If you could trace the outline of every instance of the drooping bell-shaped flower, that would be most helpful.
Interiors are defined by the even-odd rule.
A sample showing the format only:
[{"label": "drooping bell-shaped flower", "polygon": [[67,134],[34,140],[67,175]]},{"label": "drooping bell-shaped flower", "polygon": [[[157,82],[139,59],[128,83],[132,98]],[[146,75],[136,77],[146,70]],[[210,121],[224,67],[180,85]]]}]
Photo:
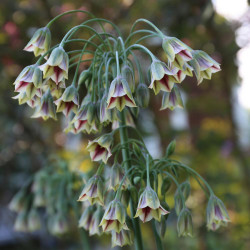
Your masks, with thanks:
[{"label": "drooping bell-shaped flower", "polygon": [[78,227],[81,227],[85,229],[85,230],[89,230],[90,228],[91,223],[94,217],[93,216],[94,209],[93,206],[90,206],[86,208],[85,209],[80,218],[78,225]]},{"label": "drooping bell-shaped flower", "polygon": [[25,47],[24,49],[25,51],[34,52],[34,55],[37,56],[43,54],[48,51],[50,46],[51,40],[51,35],[50,31],[47,27],[43,27],[43,28],[38,29],[34,34],[29,42]]},{"label": "drooping bell-shaped flower", "polygon": [[99,117],[100,123],[104,123],[104,125],[105,125],[118,119],[116,110],[114,109],[108,109],[107,98],[107,94],[105,94],[102,98],[100,102],[99,109]]},{"label": "drooping bell-shaped flower", "polygon": [[24,210],[26,202],[27,201],[26,194],[25,190],[22,189],[14,196],[9,204],[9,209],[12,211],[16,212],[20,212]]},{"label": "drooping bell-shaped flower", "polygon": [[179,89],[176,85],[175,85],[170,93],[164,93],[163,96],[162,101],[162,105],[160,110],[163,110],[168,108],[172,110],[174,110],[176,107],[183,108],[183,103]]},{"label": "drooping bell-shaped flower", "polygon": [[[117,163],[115,163],[112,167],[110,175],[110,183],[109,188],[113,189],[115,192],[118,189],[124,177],[124,169]],[[126,190],[128,188],[129,182],[129,180],[126,176],[125,179],[122,184],[121,189],[122,190]]]},{"label": "drooping bell-shaped flower", "polygon": [[48,222],[48,226],[49,232],[53,235],[61,235],[67,233],[69,229],[69,222],[67,218],[61,214],[58,214],[51,216],[53,218],[49,218]]},{"label": "drooping bell-shaped flower", "polygon": [[161,217],[161,215],[165,215],[169,213],[169,212],[164,209],[160,204],[159,198],[158,197],[155,191],[149,186],[147,186],[143,193],[141,195],[139,199],[139,201],[136,213],[137,214],[133,217],[138,217],[144,222],[150,221],[153,218],[159,221],[160,221]]},{"label": "drooping bell-shaped flower", "polygon": [[27,98],[31,99],[36,94],[37,90],[37,88],[41,87],[42,83],[42,73],[40,69],[35,65],[31,65],[26,67],[22,71],[17,78],[14,83],[15,87],[15,92],[24,93],[26,94]]},{"label": "drooping bell-shaped flower", "polygon": [[177,226],[178,236],[188,236],[192,237],[193,233],[193,226],[191,213],[187,208],[183,208],[178,217]]},{"label": "drooping bell-shaped flower", "polygon": [[92,235],[98,234],[96,235],[101,235],[102,231],[102,229],[99,225],[103,216],[103,211],[101,207],[99,205],[97,209],[93,214],[93,215],[92,219],[90,223],[89,229],[89,233],[90,237]]},{"label": "drooping bell-shaped flower", "polygon": [[169,69],[165,64],[158,60],[153,60],[153,61],[150,68],[151,78],[151,83],[149,87],[150,88],[154,90],[155,94],[158,94],[161,90],[165,92],[169,92],[171,91],[173,87],[175,82],[177,82],[177,80],[175,76],[177,72],[177,69],[175,68]]},{"label": "drooping bell-shaped flower", "polygon": [[18,214],[14,224],[14,230],[22,232],[27,232],[28,230],[27,214],[27,212],[26,211],[22,211],[22,212]]},{"label": "drooping bell-shaped flower", "polygon": [[56,112],[63,112],[63,114],[67,117],[72,110],[76,114],[79,103],[78,100],[79,99],[78,94],[78,92],[75,86],[74,85],[70,85],[72,86],[67,87],[64,92],[62,96],[54,102],[56,104],[57,108]]},{"label": "drooping bell-shaped flower", "polygon": [[60,84],[57,84],[50,78],[43,80],[43,89],[45,89],[45,91],[48,87],[49,88],[52,96],[56,99],[58,99],[62,96],[63,92],[63,91],[66,87],[65,82],[64,80],[60,82],[58,83]]},{"label": "drooping bell-shaped flower", "polygon": [[117,199],[116,199],[109,203],[109,204],[105,211],[104,215],[100,224],[101,225],[104,232],[113,230],[118,233],[121,232],[122,229],[128,230],[128,228],[125,221],[126,215],[126,211],[122,203]]},{"label": "drooping bell-shaped flower", "polygon": [[[131,127],[135,127],[135,123],[131,113],[127,108],[124,110],[125,116],[125,123],[126,125]],[[118,117],[117,118],[117,119],[113,121],[112,125],[112,129],[114,130],[118,128],[119,128],[119,123],[120,121]]]},{"label": "drooping bell-shaped flower", "polygon": [[82,202],[87,200],[89,201],[91,205],[97,203],[101,205],[104,205],[104,196],[103,191],[104,193],[103,187],[103,183],[102,178],[98,175],[96,175],[94,176],[88,180],[81,193],[78,199],[78,201],[82,201]]},{"label": "drooping bell-shaped flower", "polygon": [[66,132],[71,132],[75,134],[76,134],[82,131],[88,133],[96,133],[98,130],[98,125],[97,121],[96,108],[94,103],[90,102],[86,103],[88,104],[81,105],[81,107],[78,111],[75,116],[70,123],[68,128],[65,129]]},{"label": "drooping bell-shaped flower", "polygon": [[52,118],[56,120],[56,112],[54,102],[53,103],[53,98],[51,94],[49,88],[44,95],[43,95],[41,99],[41,103],[38,107],[38,108],[32,117],[32,118],[36,118],[41,117],[45,120],[46,120],[51,117]]},{"label": "drooping bell-shaped flower", "polygon": [[107,162],[108,158],[112,155],[110,147],[113,140],[113,138],[112,134],[105,134],[100,137],[92,141],[89,141],[87,148],[87,149],[90,153],[90,156],[93,161],[98,161],[102,160],[105,164]]},{"label": "drooping bell-shaped flower", "polygon": [[58,47],[54,49],[50,55],[46,63],[40,66],[40,68],[43,72],[43,77],[46,78],[51,78],[57,85],[62,81],[65,79],[68,79],[68,75],[69,59],[68,55],[62,47]]},{"label": "drooping bell-shaped flower", "polygon": [[29,232],[33,232],[39,230],[41,227],[41,223],[39,215],[37,210],[35,209],[31,209],[31,210],[28,214],[27,220],[28,226],[28,228]]},{"label": "drooping bell-shaped flower", "polygon": [[208,229],[213,230],[214,230],[218,229],[221,225],[224,226],[230,221],[230,219],[227,211],[223,203],[220,199],[213,195],[211,195],[207,207],[207,225]]},{"label": "drooping bell-shaped flower", "polygon": [[188,61],[192,59],[192,55],[191,53],[192,49],[190,48],[184,43],[178,39],[174,37],[170,37],[166,36],[163,38],[162,45],[168,59],[171,63],[175,61],[175,60],[182,61]]},{"label": "drooping bell-shaped flower", "polygon": [[123,110],[125,106],[132,107],[136,107],[135,101],[134,100],[130,89],[128,83],[125,78],[121,77],[122,76],[117,76],[111,83],[111,84],[108,95],[107,101],[108,105],[107,107],[108,109],[112,109],[116,107],[119,111],[122,111]]},{"label": "drooping bell-shaped flower", "polygon": [[192,51],[193,59],[189,62],[193,69],[199,84],[204,80],[202,79],[211,79],[212,74],[217,72],[221,70],[220,68],[220,64],[218,63],[213,59],[206,53],[204,51],[198,50]]},{"label": "drooping bell-shaped flower", "polygon": [[122,247],[126,245],[130,245],[132,244],[132,240],[131,231],[127,230],[121,230],[119,233],[115,231],[112,231],[112,247],[118,246]]}]

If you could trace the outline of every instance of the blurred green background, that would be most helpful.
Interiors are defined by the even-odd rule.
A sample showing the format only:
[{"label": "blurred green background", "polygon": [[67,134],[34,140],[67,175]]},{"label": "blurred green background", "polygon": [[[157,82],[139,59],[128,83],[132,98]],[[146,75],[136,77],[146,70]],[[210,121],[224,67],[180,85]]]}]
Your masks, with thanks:
[{"label": "blurred green background", "polygon": [[[187,204],[192,209],[195,232],[193,238],[178,238],[176,230],[176,218],[173,214],[170,218],[164,242],[165,249],[193,249],[220,250],[224,249],[245,250],[250,249],[250,130],[250,114],[248,109],[241,104],[237,90],[241,83],[237,66],[241,67],[236,53],[248,43],[249,35],[238,32],[250,24],[249,18],[247,14],[241,19],[231,21],[216,13],[212,2],[207,0],[108,0],[88,0],[84,1],[64,0],[0,0],[0,7],[0,164],[0,249],[83,249],[77,237],[56,238],[47,234],[46,227],[35,233],[18,233],[13,230],[13,225],[16,215],[8,210],[8,202],[29,177],[44,166],[47,158],[52,154],[58,154],[72,164],[72,155],[79,151],[84,154],[83,148],[88,138],[83,135],[76,136],[63,134],[64,122],[46,121],[31,119],[32,111],[26,106],[20,106],[12,98],[15,94],[12,84],[23,67],[34,63],[34,56],[22,50],[36,29],[45,25],[53,17],[67,10],[78,9],[88,10],[97,16],[109,19],[117,24],[126,35],[134,21],[139,18],[149,19],[168,35],[177,37],[193,48],[204,50],[221,64],[222,71],[214,75],[211,81],[205,81],[198,87],[195,79],[186,79],[182,85],[185,98],[185,110],[167,111],[159,111],[160,100],[152,95],[149,110],[143,110],[137,123],[144,135],[145,141],[154,156],[161,156],[169,142],[175,138],[177,142],[175,157],[187,163],[205,177],[218,195],[225,203],[232,221],[227,228],[221,228],[216,232],[207,232],[205,222],[205,210],[206,198],[196,184],[191,182],[193,190]],[[52,43],[58,42],[72,26],[78,24],[87,17],[81,14],[74,17],[68,15],[52,26]],[[146,249],[155,249],[153,235],[149,227],[144,226],[142,230]],[[93,249],[111,249],[105,237],[91,237],[90,241]],[[161,58],[161,44],[153,40],[149,40],[146,45]],[[87,171],[90,165],[74,158],[74,168],[79,168],[83,171]],[[173,198],[170,192],[168,204],[173,205]],[[237,46],[236,41],[240,35],[241,39]],[[230,1],[224,0],[225,8]]]}]

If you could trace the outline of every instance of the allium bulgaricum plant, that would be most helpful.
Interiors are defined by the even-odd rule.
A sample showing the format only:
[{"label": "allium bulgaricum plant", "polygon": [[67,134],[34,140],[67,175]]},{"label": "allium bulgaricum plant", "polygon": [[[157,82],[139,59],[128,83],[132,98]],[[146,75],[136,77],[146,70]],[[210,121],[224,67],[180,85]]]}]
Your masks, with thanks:
[{"label": "allium bulgaricum plant", "polygon": [[[186,201],[190,193],[189,177],[193,177],[199,184],[208,198],[207,215],[207,225],[208,229],[214,230],[227,224],[229,216],[221,200],[217,198],[209,185],[198,173],[188,166],[171,158],[175,148],[175,141],[170,143],[163,158],[155,159],[151,156],[142,139],[136,127],[134,122],[141,108],[146,108],[149,102],[151,89],[158,98],[162,98],[161,110],[166,109],[172,110],[178,107],[183,108],[180,86],[186,77],[195,75],[199,84],[205,79],[211,79],[212,75],[220,70],[220,65],[202,50],[194,50],[177,38],[168,36],[163,33],[152,23],[145,19],[139,19],[133,24],[127,38],[123,37],[118,27],[113,23],[105,19],[97,18],[85,11],[69,11],[56,17],[44,27],[37,30],[27,45],[24,50],[31,52],[39,58],[36,63],[24,68],[14,83],[17,94],[14,98],[18,100],[20,105],[26,103],[35,110],[33,117],[41,117],[45,120],[49,118],[56,119],[61,112],[66,118],[67,122],[66,132],[96,134],[94,139],[88,143],[87,149],[93,162],[99,165],[97,172],[87,180],[79,197],[78,201],[83,203],[83,213],[79,221],[79,226],[89,231],[90,235],[96,234],[111,233],[112,237],[112,246],[122,246],[135,243],[136,249],[143,249],[140,226],[151,220],[154,234],[158,249],[162,249],[161,236],[164,236],[168,215],[171,211],[165,200],[167,192],[171,185],[176,186],[175,199],[175,211],[178,217],[177,228],[179,236],[192,236],[193,230],[191,211],[186,207]],[[74,27],[67,32],[58,45],[51,44],[51,37],[50,26],[63,15],[81,12],[89,15],[90,19]],[[144,40],[155,37],[161,40],[166,60],[159,59],[143,44]],[[148,67],[148,75],[143,73],[142,65],[146,63],[137,54],[142,52],[152,61]],[[69,44],[81,44],[80,49],[72,50],[67,49]],[[185,173],[186,181],[180,184],[179,172]],[[150,29],[137,29],[138,22],[147,25]],[[106,31],[103,24],[109,24],[113,29],[112,34]],[[80,71],[80,64],[85,64],[85,70]],[[112,128],[107,134],[102,131]],[[129,132],[133,132],[135,136],[131,137]],[[119,135],[119,141],[113,139]]]}]

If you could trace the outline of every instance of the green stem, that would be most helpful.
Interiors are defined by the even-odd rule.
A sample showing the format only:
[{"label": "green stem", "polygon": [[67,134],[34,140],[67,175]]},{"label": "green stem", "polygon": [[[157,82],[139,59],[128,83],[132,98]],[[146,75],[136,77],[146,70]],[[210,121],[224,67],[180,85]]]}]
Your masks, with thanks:
[{"label": "green stem", "polygon": [[[135,213],[135,211],[133,201],[134,200],[130,199],[130,205],[131,217],[133,225],[135,237],[135,246],[136,250],[143,250],[143,246],[141,233],[140,226],[138,218],[133,218]],[[125,127],[121,127],[120,130],[120,136],[121,144],[126,144],[126,142],[128,138],[127,131]],[[127,149],[122,149],[122,156],[124,161],[126,161],[125,168],[126,168],[126,172],[129,170],[130,166],[130,162],[126,160],[129,158],[129,153]],[[120,114],[120,126],[125,126],[125,114],[123,110]]]},{"label": "green stem", "polygon": [[134,31],[136,24],[140,22],[144,22],[151,26],[160,36],[164,37],[164,34],[151,22],[146,19],[140,18],[141,19],[137,19],[132,26],[130,33],[132,33]]},{"label": "green stem", "polygon": [[150,187],[150,177],[149,172],[150,174],[149,165],[149,155],[147,154],[146,160],[147,174],[147,187]]},{"label": "green stem", "polygon": [[132,49],[140,49],[147,53],[151,58],[152,60],[156,60],[156,58],[152,52],[147,48],[144,46],[140,44],[134,44],[130,46],[126,49],[126,51],[130,51]]},{"label": "green stem", "polygon": [[156,221],[154,220],[152,220],[152,226],[155,239],[156,242],[157,250],[163,250],[161,239],[157,231],[156,226]]}]

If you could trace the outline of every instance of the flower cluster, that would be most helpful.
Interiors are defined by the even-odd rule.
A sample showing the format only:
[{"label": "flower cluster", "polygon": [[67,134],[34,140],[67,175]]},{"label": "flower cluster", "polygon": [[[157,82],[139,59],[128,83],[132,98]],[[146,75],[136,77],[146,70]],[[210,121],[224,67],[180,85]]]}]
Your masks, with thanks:
[{"label": "flower cluster", "polygon": [[[26,67],[20,74],[14,83],[20,105],[26,103],[36,110],[33,117],[51,118],[56,119],[58,113],[62,113],[66,118],[68,124],[64,131],[75,133],[101,133],[103,128],[111,123],[112,131],[89,141],[87,149],[93,162],[97,162],[99,167],[96,173],[87,180],[78,200],[83,203],[84,210],[78,225],[88,230],[90,235],[111,232],[113,246],[117,245],[121,246],[132,243],[132,230],[135,235],[137,244],[141,244],[138,216],[143,223],[151,220],[166,221],[170,210],[165,202],[165,195],[172,182],[178,185],[175,198],[175,207],[178,217],[177,228],[180,236],[192,235],[192,220],[191,213],[185,204],[190,192],[190,186],[187,181],[179,186],[177,169],[184,169],[188,175],[194,175],[195,179],[199,178],[193,170],[177,161],[173,161],[169,158],[174,151],[175,142],[169,145],[166,155],[161,159],[153,159],[141,139],[133,139],[128,137],[128,127],[136,130],[135,119],[139,112],[139,108],[148,107],[150,96],[149,88],[157,95],[162,95],[162,104],[161,109],[173,109],[184,106],[179,87],[186,77],[195,75],[199,84],[205,79],[211,79],[212,74],[220,70],[220,65],[203,51],[194,50],[178,39],[164,35],[155,25],[144,19],[140,19],[135,22],[127,39],[107,33],[98,18],[91,20],[98,23],[104,29],[102,35],[86,24],[75,26],[65,35],[60,44],[50,48],[51,36],[48,28],[51,22],[44,28],[38,30],[24,49],[34,52],[35,56],[41,55],[36,64]],[[137,22],[143,22],[148,24],[155,30],[149,32],[162,40],[162,52],[167,56],[165,61],[158,58],[145,46],[133,41],[133,36],[138,33],[134,30]],[[227,217],[224,208],[218,200],[209,202],[208,215],[208,228],[216,229],[224,223]],[[149,84],[142,73],[141,62],[133,50],[139,50],[151,58],[151,65],[148,66],[151,79]],[[93,30],[94,35],[87,39],[71,39],[76,30],[86,28]],[[85,45],[79,50],[65,51],[65,44],[71,44],[80,41]],[[163,177],[161,199],[158,193],[158,176]],[[120,140],[115,140],[115,132],[119,132]],[[80,67],[83,62],[86,67],[82,72]],[[212,196],[211,187],[207,186]],[[128,214],[128,206],[132,210]],[[114,28],[116,26],[108,21]],[[113,165],[110,170],[109,163]],[[141,37],[141,41],[147,37]]]},{"label": "flower cluster", "polygon": [[71,215],[69,215],[69,210],[72,210],[72,202],[77,203],[76,201],[71,201],[69,196],[72,196],[72,192],[71,187],[73,184],[70,179],[77,178],[74,173],[70,172],[67,166],[67,162],[60,161],[62,162],[47,162],[48,167],[40,170],[26,183],[12,199],[9,205],[9,209],[17,213],[17,217],[14,226],[14,230],[25,232],[33,232],[41,229],[43,224],[41,221],[43,217],[43,212],[46,211],[46,222],[48,230],[52,235],[59,236],[68,232],[70,228]]}]

